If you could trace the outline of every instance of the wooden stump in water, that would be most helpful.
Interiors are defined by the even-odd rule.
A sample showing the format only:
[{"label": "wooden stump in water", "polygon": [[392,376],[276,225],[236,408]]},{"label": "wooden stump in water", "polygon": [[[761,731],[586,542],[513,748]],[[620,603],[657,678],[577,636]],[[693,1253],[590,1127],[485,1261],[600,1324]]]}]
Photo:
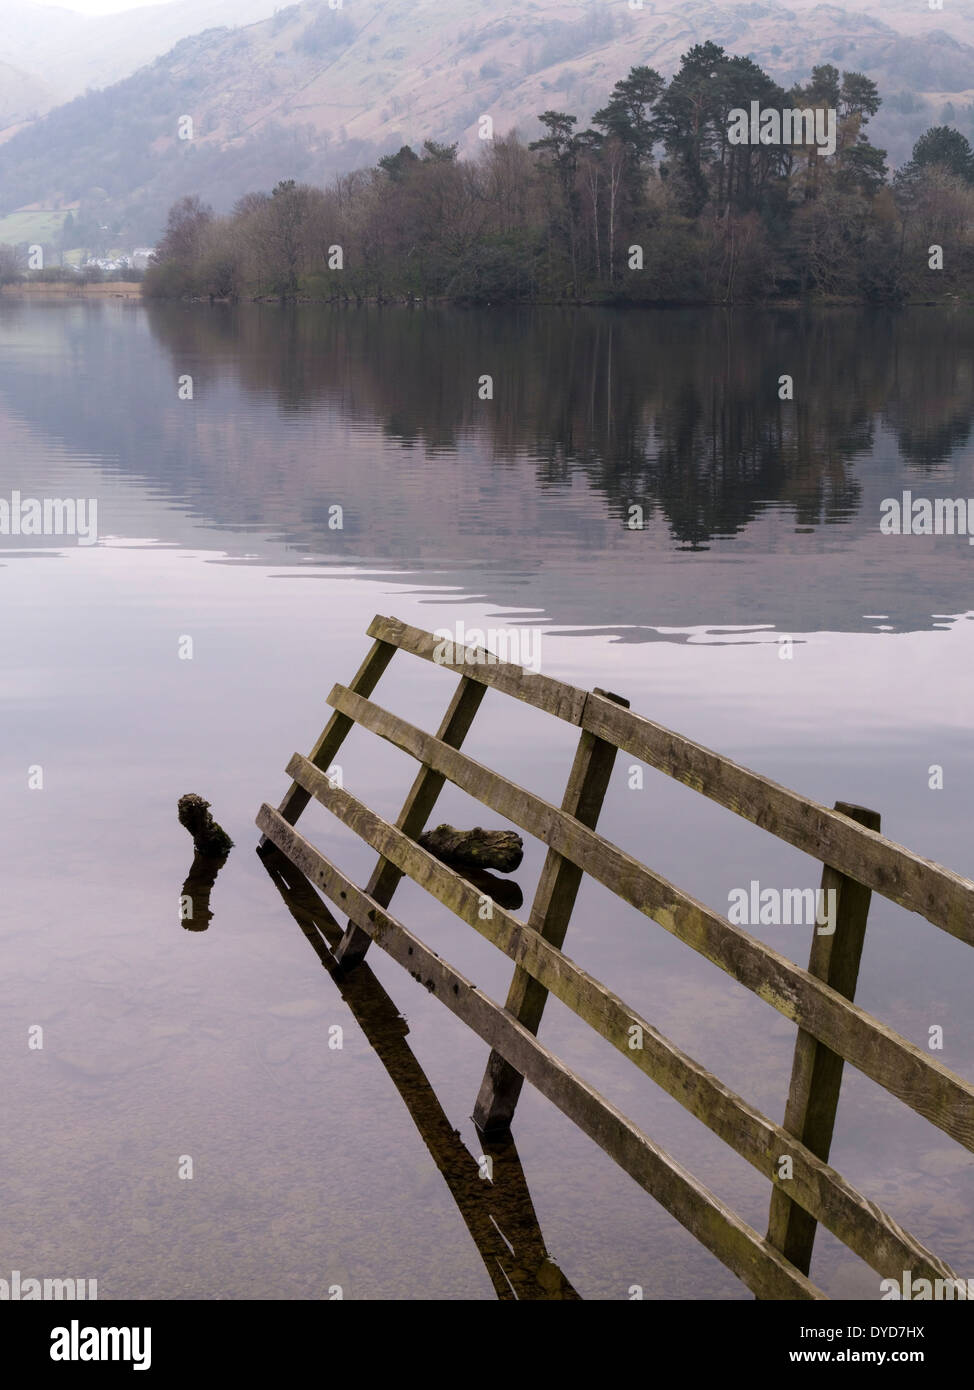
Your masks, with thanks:
[{"label": "wooden stump in water", "polygon": [[215,821],[210,813],[210,803],[197,794],[186,794],[178,800],[178,820],[191,833],[197,854],[211,858],[225,857],[233,846],[233,841]]},{"label": "wooden stump in water", "polygon": [[180,905],[180,918],[186,931],[206,931],[213,914],[209,906],[211,890],[233,844],[232,840],[214,820],[210,812],[210,803],[197,794],[186,794],[178,800],[178,817],[180,824],[192,834],[196,851],[193,863],[182,890]]},{"label": "wooden stump in water", "polygon": [[484,870],[491,869],[506,873],[517,869],[523,859],[523,841],[517,833],[509,830],[493,831],[477,827],[466,832],[446,824],[442,824],[434,830],[425,832],[418,840],[419,845],[448,864]]}]

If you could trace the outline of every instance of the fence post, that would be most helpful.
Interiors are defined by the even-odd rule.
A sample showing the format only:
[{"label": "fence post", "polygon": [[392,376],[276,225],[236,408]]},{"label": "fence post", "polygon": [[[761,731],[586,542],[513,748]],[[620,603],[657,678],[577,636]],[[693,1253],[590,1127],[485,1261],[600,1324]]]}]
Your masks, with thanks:
[{"label": "fence post", "polygon": [[[460,680],[435,736],[452,747],[460,748],[486,692],[487,687],[464,675]],[[396,823],[396,827],[415,840],[424,829],[445,781],[443,776],[424,766],[419,770]],[[383,907],[388,906],[403,875],[401,870],[384,858],[380,858],[365,889],[366,893]],[[349,970],[363,959],[372,939],[361,927],[350,921],[335,954],[336,960]]]},{"label": "fence post", "polygon": [[[618,749],[584,730],[582,731],[561,809],[592,830],[598,819]],[[548,850],[528,921],[551,944],[561,950],[583,871],[554,850]],[[474,1121],[483,1134],[501,1134],[509,1129],[524,1079],[496,1050],[491,1052],[473,1114]],[[518,965],[515,969],[505,1008],[536,1036],[548,996],[548,990]],[[597,689],[595,693],[628,708],[628,699]]]},{"label": "fence post", "polygon": [[[398,649],[394,645],[377,639],[348,687],[367,699]],[[323,772],[327,770],[353,726],[353,720],[335,711],[309,755],[309,761]],[[309,802],[310,795],[293,782],[280,805],[279,812],[289,825],[295,825]],[[269,842],[263,835],[258,848],[264,848]]]},{"label": "fence post", "polygon": [[[842,1058],[801,1028],[797,1035],[789,1093],[783,1125],[821,1160],[828,1161],[844,1066]],[[823,935],[816,924],[807,970],[849,1000],[854,999],[872,890],[826,865],[823,869],[821,891],[836,893],[835,931]],[[787,1197],[787,1179],[772,1190],[767,1240],[804,1274],[808,1275],[817,1225],[815,1218]],[[880,813],[840,801],[834,809],[872,830],[880,831]]]}]

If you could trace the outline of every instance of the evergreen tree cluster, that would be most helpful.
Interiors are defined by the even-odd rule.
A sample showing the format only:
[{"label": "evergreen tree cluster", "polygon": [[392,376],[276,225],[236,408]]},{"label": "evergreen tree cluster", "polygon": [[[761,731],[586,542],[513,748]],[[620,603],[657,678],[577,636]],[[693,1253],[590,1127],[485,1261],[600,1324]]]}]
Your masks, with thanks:
[{"label": "evergreen tree cluster", "polygon": [[[375,167],[340,176],[327,189],[289,180],[239,200],[229,216],[217,216],[195,195],[174,205],[146,290],[155,296],[268,297],[341,301],[451,299],[464,302],[743,303],[811,297],[885,302],[969,296],[974,289],[974,154],[964,135],[945,125],[925,132],[908,163],[891,179],[883,150],[870,143],[868,125],[882,101],[870,78],[826,64],[813,68],[809,81],[785,92],[755,63],[709,42],[692,47],[669,84],[650,66],[634,66],[583,130],[574,114],[552,109],[541,113],[542,137],[525,146],[515,132],[485,140],[479,158],[459,159],[456,146],[427,140],[419,152],[408,146],[380,159]],[[789,144],[734,141],[734,115],[757,102],[762,113],[801,111],[833,122],[834,148],[798,136],[788,120]]]}]

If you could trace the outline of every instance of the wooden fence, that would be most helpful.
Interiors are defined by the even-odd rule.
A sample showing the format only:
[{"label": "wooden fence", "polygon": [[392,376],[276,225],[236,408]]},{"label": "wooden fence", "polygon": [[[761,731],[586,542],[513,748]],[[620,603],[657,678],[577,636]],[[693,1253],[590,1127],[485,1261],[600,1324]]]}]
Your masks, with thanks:
[{"label": "wooden fence", "polygon": [[470,1153],[446,1114],[430,1082],[407,1042],[408,1022],[365,961],[346,974],[333,957],[343,931],[303,873],[271,845],[262,852],[263,864],[289,911],[334,982],[350,1012],[388,1074],[444,1180],[481,1257],[499,1301],[575,1301],[580,1296],[548,1253],[513,1138],[508,1134],[482,1140],[478,1154]]},{"label": "wooden fence", "polygon": [[[286,767],[293,784],[278,809],[263,805],[256,823],[270,842],[349,918],[335,955],[346,971],[359,963],[374,940],[490,1045],[491,1052],[473,1117],[486,1137],[508,1133],[523,1079],[544,1094],[762,1299],[823,1299],[807,1276],[818,1222],[884,1277],[951,1280],[959,1298],[967,1287],[950,1268],[827,1164],[845,1060],[969,1150],[974,1151],[974,1086],[853,1003],[870,895],[875,891],[970,945],[974,940],[974,883],[883,837],[876,813],[840,802],[831,810],[630,711],[626,701],[605,691],[588,692],[500,660],[483,649],[453,648],[439,637],[391,618],[376,617],[368,629],[374,644],[349,687],[335,686],[327,700],[334,712],[308,758],[296,753]],[[823,889],[836,889],[836,931],[815,935],[808,969],[800,968],[597,833],[596,824],[618,750],[658,769],[823,863]],[[671,1042],[628,1004],[570,960],[561,950],[581,879],[585,873],[736,979],[798,1026],[792,1078],[783,1124],[775,1124]],[[553,994],[772,1182],[769,1229],[760,1235],[536,1038],[548,993]],[[478,888],[416,843],[447,780],[548,847],[527,922],[493,902],[487,913]],[[580,737],[561,807],[556,807],[459,751],[488,687],[578,726]],[[516,966],[505,1007],[488,997],[386,910],[402,877],[407,875],[508,956]],[[326,775],[354,723],[375,733],[418,761],[420,768],[394,826]],[[461,676],[436,735],[427,734],[369,699],[380,677],[399,650]],[[293,827],[314,797],[380,856],[363,890]]]}]

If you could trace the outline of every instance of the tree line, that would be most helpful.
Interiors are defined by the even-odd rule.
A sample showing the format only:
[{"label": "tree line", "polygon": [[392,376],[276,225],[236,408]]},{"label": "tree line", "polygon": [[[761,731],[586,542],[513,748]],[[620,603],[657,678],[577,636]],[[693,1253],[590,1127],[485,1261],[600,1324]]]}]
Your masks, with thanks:
[{"label": "tree line", "polygon": [[[807,81],[786,92],[749,58],[730,56],[714,42],[692,47],[669,84],[650,66],[634,66],[583,131],[573,114],[551,109],[540,114],[543,135],[526,145],[515,132],[485,140],[479,158],[458,158],[458,147],[427,140],[418,152],[407,145],[370,168],[339,176],[327,189],[284,179],[271,192],[248,193],[225,215],[217,215],[195,195],[174,204],[145,291],[157,297],[266,298],[348,301],[453,300],[463,302],[744,303],[809,296],[883,302],[968,296],[974,291],[974,154],[964,135],[949,126],[932,127],[917,141],[911,160],[891,177],[884,152],[869,141],[868,124],[882,103],[875,83],[863,74],[820,64]],[[827,147],[798,137],[786,121],[791,143],[734,140],[735,114],[754,103],[764,112],[816,112],[834,122],[834,140]]]}]

